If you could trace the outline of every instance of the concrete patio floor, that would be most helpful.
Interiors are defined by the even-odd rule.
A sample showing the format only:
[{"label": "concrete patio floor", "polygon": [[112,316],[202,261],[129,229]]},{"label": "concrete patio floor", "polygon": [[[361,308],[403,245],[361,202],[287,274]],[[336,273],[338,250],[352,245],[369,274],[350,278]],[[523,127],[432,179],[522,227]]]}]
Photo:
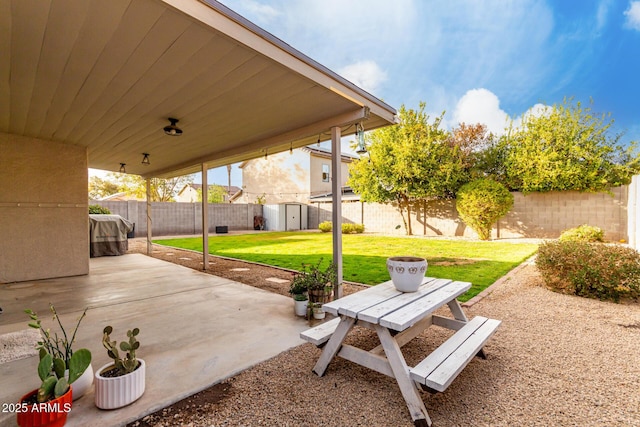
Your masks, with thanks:
[{"label": "concrete patio floor", "polygon": [[[22,311],[29,307],[39,314],[45,326],[52,326],[48,308],[49,301],[54,304],[67,330],[72,330],[83,308],[90,307],[78,333],[75,347],[91,349],[95,371],[110,361],[101,343],[102,329],[107,325],[113,325],[112,339],[125,340],[127,329],[140,328],[138,356],[147,363],[146,391],[140,399],[127,407],[110,411],[98,410],[94,404],[93,391],[74,402],[67,426],[116,426],[123,425],[171,404],[303,342],[298,333],[308,327],[307,322],[294,316],[292,304],[289,298],[139,254],[90,259],[90,275],[0,285],[0,305],[4,311],[0,316],[0,334],[27,329],[28,317]],[[20,397],[40,385],[36,370],[37,360],[36,356],[0,364],[0,403],[18,402]],[[15,414],[0,412],[0,426],[15,426]]]}]

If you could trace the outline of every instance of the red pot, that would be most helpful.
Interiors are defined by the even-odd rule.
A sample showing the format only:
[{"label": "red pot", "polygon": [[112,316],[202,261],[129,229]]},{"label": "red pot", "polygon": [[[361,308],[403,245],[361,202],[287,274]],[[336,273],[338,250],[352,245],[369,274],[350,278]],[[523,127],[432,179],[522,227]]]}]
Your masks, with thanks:
[{"label": "red pot", "polygon": [[66,422],[68,413],[70,412],[72,404],[72,390],[70,386],[69,391],[62,396],[44,403],[26,403],[27,400],[37,393],[37,389],[30,392],[23,396],[20,400],[20,406],[17,415],[17,424],[21,427],[62,427]]}]

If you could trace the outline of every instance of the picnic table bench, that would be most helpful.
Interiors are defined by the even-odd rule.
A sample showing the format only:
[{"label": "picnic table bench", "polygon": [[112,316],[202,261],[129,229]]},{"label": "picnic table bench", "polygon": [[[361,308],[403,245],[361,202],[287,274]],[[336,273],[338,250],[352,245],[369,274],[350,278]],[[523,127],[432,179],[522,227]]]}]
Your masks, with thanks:
[{"label": "picnic table bench", "polygon": [[[388,376],[395,378],[416,426],[431,426],[431,421],[418,391],[418,387],[434,393],[444,391],[475,356],[486,358],[483,348],[485,343],[495,332],[501,321],[478,316],[469,321],[460,306],[456,298],[470,288],[470,283],[445,279],[425,278],[417,292],[405,293],[397,291],[390,281],[350,295],[323,305],[323,310],[337,317],[301,333],[300,337],[324,349],[312,371],[320,376],[324,375],[330,362],[336,355]],[[448,328],[456,332],[414,367],[408,367],[400,348],[432,325]],[[344,343],[344,339],[356,324],[376,331],[381,345],[368,351]],[[445,304],[450,308],[453,318],[432,314]]]}]

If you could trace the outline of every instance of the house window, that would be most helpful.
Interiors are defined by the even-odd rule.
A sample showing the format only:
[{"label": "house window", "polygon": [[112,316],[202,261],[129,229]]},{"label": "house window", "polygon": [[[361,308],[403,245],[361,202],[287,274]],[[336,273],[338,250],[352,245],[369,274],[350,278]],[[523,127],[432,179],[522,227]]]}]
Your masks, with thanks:
[{"label": "house window", "polygon": [[322,167],[322,181],[324,182],[328,182],[330,181],[329,177],[330,179],[329,173],[330,175],[330,166],[327,164],[323,164]]}]

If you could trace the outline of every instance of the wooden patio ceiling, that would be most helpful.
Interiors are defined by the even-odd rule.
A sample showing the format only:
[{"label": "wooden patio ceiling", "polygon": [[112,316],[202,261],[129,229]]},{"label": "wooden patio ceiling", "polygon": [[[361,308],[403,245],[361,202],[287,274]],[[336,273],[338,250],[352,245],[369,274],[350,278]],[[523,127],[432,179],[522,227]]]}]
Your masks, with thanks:
[{"label": "wooden patio ceiling", "polygon": [[[331,126],[342,126],[344,136],[354,132],[353,123],[362,121],[366,130],[394,123],[394,109],[213,0],[0,0],[0,132],[62,142],[87,147],[89,167],[115,171],[125,162],[127,172],[148,176],[170,176],[199,171],[203,161],[213,168],[231,163],[314,143],[322,133],[322,140],[328,139]],[[176,117],[185,134],[178,137],[166,136],[163,131],[170,117]],[[150,153],[151,166],[141,165],[142,153]]]}]

